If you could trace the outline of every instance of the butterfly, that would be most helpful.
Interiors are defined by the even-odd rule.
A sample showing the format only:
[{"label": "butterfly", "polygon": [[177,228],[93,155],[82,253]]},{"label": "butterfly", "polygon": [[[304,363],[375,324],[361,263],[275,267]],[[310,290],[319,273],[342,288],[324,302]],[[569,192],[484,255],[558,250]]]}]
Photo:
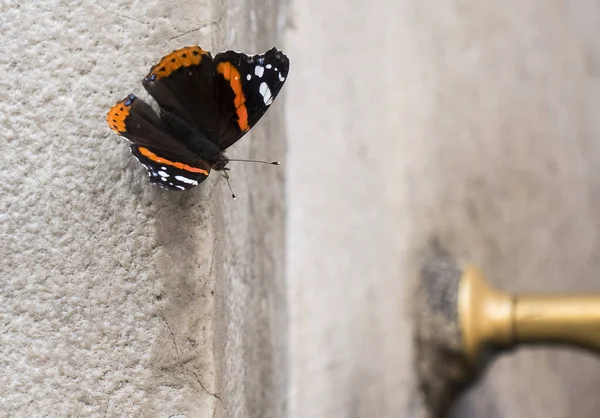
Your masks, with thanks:
[{"label": "butterfly", "polygon": [[279,93],[288,75],[289,60],[283,52],[273,48],[263,54],[251,56],[233,51],[222,52],[213,57],[209,52],[197,46],[190,46],[176,50],[165,56],[153,67],[142,82],[145,89],[157,102],[160,110],[158,115],[149,104],[132,94],[115,104],[107,113],[107,123],[112,130],[129,141],[132,153],[147,170],[150,182],[172,190],[186,190],[196,186],[206,179],[211,170],[225,170],[229,160],[223,152],[240,139],[260,120]]}]

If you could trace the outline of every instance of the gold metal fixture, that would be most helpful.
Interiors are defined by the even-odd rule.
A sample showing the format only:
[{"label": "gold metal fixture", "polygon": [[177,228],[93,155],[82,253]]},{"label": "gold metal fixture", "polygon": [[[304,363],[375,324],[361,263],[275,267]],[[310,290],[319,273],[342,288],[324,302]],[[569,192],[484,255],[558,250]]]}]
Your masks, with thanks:
[{"label": "gold metal fixture", "polygon": [[489,349],[504,349],[525,343],[561,344],[581,347],[600,352],[600,294],[570,295],[512,295],[494,288],[486,282],[481,272],[474,266],[465,266],[459,285],[458,298],[458,314],[466,358],[476,367],[481,361],[481,356]]}]

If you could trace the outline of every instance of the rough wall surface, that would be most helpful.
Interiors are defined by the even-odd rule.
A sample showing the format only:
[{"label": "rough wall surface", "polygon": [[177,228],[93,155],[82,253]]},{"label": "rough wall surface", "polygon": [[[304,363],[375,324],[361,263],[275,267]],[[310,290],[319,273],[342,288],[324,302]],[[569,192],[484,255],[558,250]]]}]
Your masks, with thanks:
[{"label": "rough wall surface", "polygon": [[[285,403],[265,395],[279,390],[285,368],[282,304],[282,173],[271,167],[232,165],[232,182],[239,199],[233,202],[223,180],[214,173],[202,186],[182,195],[148,185],[145,170],[131,157],[126,144],[109,130],[104,119],[109,107],[130,92],[147,99],[140,80],[161,56],[179,47],[195,43],[214,51],[230,48],[259,53],[277,44],[279,6],[276,2],[164,1],[52,1],[0,1],[0,70],[0,152],[6,167],[0,173],[0,416],[142,416],[147,417],[278,416]],[[254,131],[229,153],[232,157],[282,159],[283,136],[278,120],[281,111],[274,108]]]},{"label": "rough wall surface", "polygon": [[[217,299],[218,333],[217,341],[225,345],[215,351],[224,353],[219,385],[228,394],[226,417],[280,418],[286,416],[287,370],[287,323],[284,275],[284,170],[270,165],[231,163],[230,167],[235,170],[232,184],[239,199],[232,203],[225,192],[220,194],[224,200],[218,202],[216,222],[223,232],[218,243]],[[276,45],[285,51],[281,41],[285,23],[285,2],[253,0],[242,2],[231,0],[219,5],[230,24],[229,30],[224,32],[223,44],[262,52]],[[285,167],[285,139],[282,121],[286,90],[285,85],[281,94],[257,126],[252,129],[250,136],[236,145],[229,155],[243,158],[283,161]],[[294,59],[290,58],[290,74],[294,72]]]},{"label": "rough wall surface", "polygon": [[[510,290],[599,290],[600,136],[600,11],[597,2],[528,1],[519,3],[499,1],[340,1],[296,0],[290,8],[294,24],[288,39],[296,77],[289,80],[286,127],[288,131],[288,264],[290,316],[291,384],[290,408],[293,417],[417,417],[421,413],[412,374],[411,283],[417,263],[412,255],[435,233],[453,250],[479,264],[494,283]],[[458,408],[458,417],[586,417],[599,415],[600,362],[585,353],[540,349],[519,352],[495,362],[483,381]]]}]

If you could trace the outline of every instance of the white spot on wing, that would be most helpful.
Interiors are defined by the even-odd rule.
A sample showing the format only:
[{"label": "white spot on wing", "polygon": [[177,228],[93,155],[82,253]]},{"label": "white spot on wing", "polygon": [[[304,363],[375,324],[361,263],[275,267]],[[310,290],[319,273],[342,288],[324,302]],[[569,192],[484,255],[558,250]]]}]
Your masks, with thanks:
[{"label": "white spot on wing", "polygon": [[175,187],[181,190],[185,190],[185,187],[184,187],[180,185],[175,185]]},{"label": "white spot on wing", "polygon": [[252,77],[251,74],[247,74],[247,77],[246,77],[248,81],[250,81]]},{"label": "white spot on wing", "polygon": [[264,67],[257,65],[256,67],[255,65],[255,70],[254,72],[257,77],[261,78],[263,76],[264,72]]},{"label": "white spot on wing", "polygon": [[178,176],[180,175],[176,176],[175,175],[175,179],[184,183],[189,184],[196,185],[199,183],[195,180],[193,180],[183,176]]},{"label": "white spot on wing", "polygon": [[278,73],[279,80],[282,82],[285,81],[285,77],[280,74],[282,73]]},{"label": "white spot on wing", "polygon": [[162,177],[167,177],[165,178],[169,177],[169,174],[164,171],[159,171],[156,173]]},{"label": "white spot on wing", "polygon": [[271,64],[267,64],[266,67],[267,69],[271,69],[272,67],[272,65]]},{"label": "white spot on wing", "polygon": [[259,91],[263,98],[265,105],[269,105],[272,103],[273,99],[271,92],[266,82],[262,82],[259,87]]}]

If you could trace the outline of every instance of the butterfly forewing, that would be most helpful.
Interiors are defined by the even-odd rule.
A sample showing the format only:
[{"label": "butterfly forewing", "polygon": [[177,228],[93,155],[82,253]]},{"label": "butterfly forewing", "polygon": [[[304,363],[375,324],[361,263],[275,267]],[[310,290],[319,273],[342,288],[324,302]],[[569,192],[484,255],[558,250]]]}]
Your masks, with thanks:
[{"label": "butterfly forewing", "polygon": [[[229,85],[225,85],[226,90],[234,93],[234,110],[229,109],[226,105],[229,101],[218,101],[222,107],[221,114],[231,114],[230,122],[222,122],[218,143],[222,150],[226,149],[242,137],[265,113],[281,89],[287,77],[289,69],[289,60],[282,52],[273,48],[264,54],[251,56],[233,51],[229,51],[217,54],[214,60],[216,71],[217,84],[223,85],[222,78],[226,79]],[[227,91],[220,94],[226,95]]]}]

